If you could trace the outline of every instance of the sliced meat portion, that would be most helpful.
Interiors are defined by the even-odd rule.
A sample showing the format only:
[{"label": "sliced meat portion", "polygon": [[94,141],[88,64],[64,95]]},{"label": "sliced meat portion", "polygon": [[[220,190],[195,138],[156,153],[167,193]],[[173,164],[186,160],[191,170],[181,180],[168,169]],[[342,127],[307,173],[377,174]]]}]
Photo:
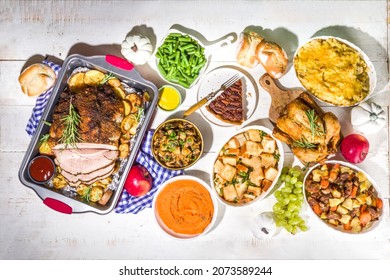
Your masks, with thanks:
[{"label": "sliced meat portion", "polygon": [[124,110],[122,102],[109,85],[104,85],[100,86],[93,86],[80,89],[76,93],[72,92],[67,89],[61,94],[59,100],[54,109],[53,115],[53,119],[50,130],[50,137],[48,141],[50,148],[61,142],[61,138],[65,128],[63,118],[69,114],[70,102],[73,106],[80,117],[79,134],[82,142],[91,143],[100,143],[118,146],[121,133],[120,124],[124,116]]},{"label": "sliced meat portion", "polygon": [[52,149],[55,156],[55,160],[57,164],[61,169],[61,173],[71,186],[76,186],[81,183],[90,184],[100,179],[106,178],[112,174],[115,168],[115,165],[119,155],[119,152],[116,146],[104,144],[88,143],[77,143],[73,148],[66,148],[64,144],[58,144]]},{"label": "sliced meat portion", "polygon": [[81,183],[87,184],[87,185],[92,183],[100,179],[106,178],[107,177],[111,175],[114,170],[115,166],[115,161],[109,164],[109,165],[93,171],[94,172],[82,174],[84,173],[74,174],[70,173],[65,170],[61,170],[61,174],[67,179],[68,183],[72,186],[77,185]]},{"label": "sliced meat portion", "polygon": [[57,149],[56,146],[53,150],[56,160],[57,164],[64,170],[72,174],[87,174],[106,166],[110,164],[118,158],[119,154],[119,150],[112,150],[97,148],[92,144],[90,148],[77,148]]}]

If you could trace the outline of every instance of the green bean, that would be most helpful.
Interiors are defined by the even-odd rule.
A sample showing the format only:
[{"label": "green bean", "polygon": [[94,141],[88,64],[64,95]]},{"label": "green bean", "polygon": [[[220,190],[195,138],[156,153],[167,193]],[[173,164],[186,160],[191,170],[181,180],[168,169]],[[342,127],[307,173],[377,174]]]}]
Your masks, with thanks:
[{"label": "green bean", "polygon": [[201,70],[206,65],[206,58],[204,54],[204,48],[195,40],[190,36],[177,33],[171,33],[166,38],[162,44],[161,44],[156,53],[156,58],[158,58],[158,69],[164,78],[171,82],[177,83],[188,89],[192,83],[197,79]]}]

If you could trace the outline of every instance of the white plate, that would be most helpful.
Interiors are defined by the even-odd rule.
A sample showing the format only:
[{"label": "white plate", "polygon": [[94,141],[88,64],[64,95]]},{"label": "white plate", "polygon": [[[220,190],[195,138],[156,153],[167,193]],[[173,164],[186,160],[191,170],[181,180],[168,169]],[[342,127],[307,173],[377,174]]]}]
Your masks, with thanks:
[{"label": "white plate", "polygon": [[[243,90],[245,98],[244,115],[246,121],[250,118],[254,112],[257,105],[258,99],[258,93],[255,85],[252,79],[243,71],[237,67],[231,66],[222,66],[214,69],[207,73],[202,80],[198,90],[198,94],[197,99],[199,101],[210,93],[219,89],[221,85],[234,75],[238,73],[242,75]],[[210,122],[216,125],[224,127],[230,127],[235,125],[233,124],[222,121],[209,112],[206,107],[207,103],[206,105],[201,107],[200,111],[203,117]]]}]

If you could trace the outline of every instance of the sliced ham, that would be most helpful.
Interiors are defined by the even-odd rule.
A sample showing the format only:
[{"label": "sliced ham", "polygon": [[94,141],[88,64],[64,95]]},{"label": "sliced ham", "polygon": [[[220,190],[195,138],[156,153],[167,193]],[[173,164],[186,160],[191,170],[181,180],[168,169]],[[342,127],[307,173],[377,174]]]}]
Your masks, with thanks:
[{"label": "sliced ham", "polygon": [[75,145],[57,144],[53,149],[61,150],[66,149],[72,148],[83,149],[97,149],[114,150],[118,150],[117,146],[107,144],[97,143],[88,143],[83,142],[79,143],[75,143]]},{"label": "sliced ham", "polygon": [[110,164],[118,158],[119,154],[118,150],[110,150],[97,148],[93,147],[89,148],[73,148],[59,149],[55,147],[53,150],[54,156],[55,154],[57,164],[64,170],[72,174],[83,174],[90,173],[101,168],[106,166]]},{"label": "sliced ham", "polygon": [[96,181],[107,177],[111,175],[115,169],[115,165],[119,155],[119,152],[116,146],[106,144],[88,143],[78,143],[74,146],[66,146],[63,144],[58,144],[52,149],[55,156],[55,160],[57,164],[61,169],[61,174],[63,175],[70,185],[75,186],[79,185],[80,183],[91,184]]},{"label": "sliced ham", "polygon": [[88,184],[90,184],[100,179],[106,178],[107,177],[111,175],[115,168],[115,161],[112,162],[112,163],[105,167],[96,170],[90,173],[85,174],[81,173],[77,174],[72,174],[65,170],[61,170],[61,174],[66,178],[70,185],[77,185],[81,183]]}]

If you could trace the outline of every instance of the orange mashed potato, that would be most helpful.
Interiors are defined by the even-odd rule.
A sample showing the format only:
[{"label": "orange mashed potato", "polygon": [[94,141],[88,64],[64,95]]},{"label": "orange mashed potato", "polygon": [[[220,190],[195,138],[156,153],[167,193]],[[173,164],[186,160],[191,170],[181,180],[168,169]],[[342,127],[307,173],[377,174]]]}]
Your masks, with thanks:
[{"label": "orange mashed potato", "polygon": [[214,208],[212,199],[207,189],[199,183],[193,180],[183,179],[168,184],[160,193],[157,199],[156,204],[157,210],[160,217],[164,224],[170,229],[176,233],[181,234],[195,235],[203,233],[206,228],[211,222],[214,212]]}]

